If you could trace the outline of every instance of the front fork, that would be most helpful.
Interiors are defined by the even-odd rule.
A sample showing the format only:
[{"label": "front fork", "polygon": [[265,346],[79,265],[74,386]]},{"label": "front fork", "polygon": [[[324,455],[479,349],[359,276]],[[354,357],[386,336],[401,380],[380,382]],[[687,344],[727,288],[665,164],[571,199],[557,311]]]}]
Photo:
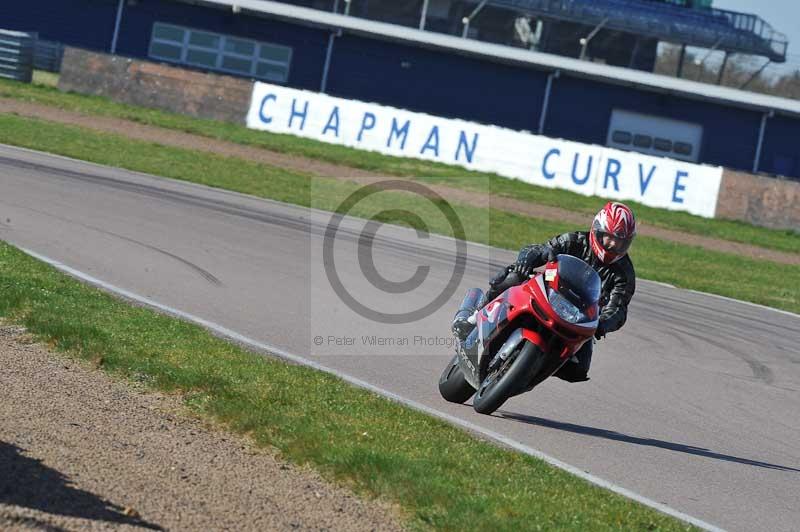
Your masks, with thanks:
[{"label": "front fork", "polygon": [[486,373],[487,375],[500,368],[500,367],[508,358],[525,340],[523,333],[523,329],[516,329],[509,337],[500,348],[490,362],[487,367]]},{"label": "front fork", "polygon": [[487,371],[482,380],[493,371],[501,367],[511,354],[522,347],[525,342],[529,342],[536,346],[540,357],[531,368],[531,372],[527,381],[519,383],[519,386],[512,395],[517,395],[529,391],[557,371],[566,360],[560,353],[556,354],[550,352],[546,340],[537,332],[524,328],[520,328],[515,330],[503,344],[487,367]]}]

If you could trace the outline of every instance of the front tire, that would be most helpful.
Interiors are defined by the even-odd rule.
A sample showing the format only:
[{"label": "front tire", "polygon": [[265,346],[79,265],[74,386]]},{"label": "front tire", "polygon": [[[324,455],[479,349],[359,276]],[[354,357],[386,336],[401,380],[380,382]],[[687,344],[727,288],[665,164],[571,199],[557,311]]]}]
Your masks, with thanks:
[{"label": "front tire", "polygon": [[439,390],[442,397],[446,400],[450,402],[461,404],[468,400],[475,393],[475,389],[467,382],[462,370],[458,364],[458,355],[455,355],[445,368],[440,377],[439,382]]},{"label": "front tire", "polygon": [[473,406],[476,412],[489,415],[495,411],[509,398],[517,392],[530,379],[532,367],[543,357],[541,350],[531,342],[525,341],[522,347],[510,356],[500,368],[486,377],[478,389],[473,402]]}]

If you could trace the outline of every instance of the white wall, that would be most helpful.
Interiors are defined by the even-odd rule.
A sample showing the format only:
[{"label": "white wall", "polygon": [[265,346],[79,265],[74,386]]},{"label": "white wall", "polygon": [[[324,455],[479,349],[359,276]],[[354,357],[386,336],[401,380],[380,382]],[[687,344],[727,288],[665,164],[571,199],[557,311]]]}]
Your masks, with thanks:
[{"label": "white wall", "polygon": [[539,136],[498,127],[438,117],[384,106],[257,82],[254,87],[247,123],[248,127],[278,133],[287,133],[331,143],[403,157],[412,157],[457,165],[476,171],[492,172],[544,187],[568,189],[581,194],[623,200],[633,200],[656,207],[685,211],[707,217],[714,217],[722,173],[722,167],[713,167]]}]

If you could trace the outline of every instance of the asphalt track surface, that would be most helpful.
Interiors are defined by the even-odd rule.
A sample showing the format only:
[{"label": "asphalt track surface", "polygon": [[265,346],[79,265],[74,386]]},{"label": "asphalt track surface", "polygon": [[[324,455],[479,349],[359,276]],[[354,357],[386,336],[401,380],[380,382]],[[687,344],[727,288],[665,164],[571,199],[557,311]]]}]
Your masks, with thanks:
[{"label": "asphalt track surface", "polygon": [[[328,213],[8,147],[0,146],[0,238],[121,288],[210,321],[254,339],[313,360],[381,388],[508,437],[629,490],[724,529],[788,531],[800,528],[800,318],[795,315],[640,280],[625,329],[596,344],[590,382],[572,385],[552,378],[530,393],[510,400],[492,417],[475,414],[469,405],[446,404],[438,395],[437,378],[451,355],[449,321],[466,287],[483,286],[498,266],[514,260],[511,252],[469,244],[463,256],[453,240],[388,226],[379,227],[372,238],[363,220],[344,217],[334,238]],[[389,314],[410,313],[409,323],[389,323],[350,308],[332,288],[333,271],[355,304]],[[418,315],[449,283],[451,288],[424,318]],[[467,258],[460,280],[457,256]],[[323,254],[326,240],[332,254]]]}]

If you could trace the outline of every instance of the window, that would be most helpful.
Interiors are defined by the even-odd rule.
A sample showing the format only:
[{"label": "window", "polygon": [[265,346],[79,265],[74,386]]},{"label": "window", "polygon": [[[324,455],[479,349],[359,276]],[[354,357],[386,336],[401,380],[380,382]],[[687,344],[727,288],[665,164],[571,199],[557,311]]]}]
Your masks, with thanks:
[{"label": "window", "polygon": [[652,137],[648,136],[649,135],[636,134],[633,139],[633,145],[637,147],[644,148],[650,148],[653,142]]},{"label": "window", "polygon": [[178,42],[183,42],[185,31],[184,29],[178,27],[161,24],[154,25],[153,37],[159,39]]},{"label": "window", "polygon": [[673,144],[671,140],[660,138],[655,138],[654,143],[654,148],[659,151],[668,152],[672,152]]},{"label": "window", "polygon": [[172,61],[181,62],[182,50],[180,47],[169,44],[157,42],[153,42],[150,47],[150,51],[149,55],[152,57],[156,57]]},{"label": "window", "polygon": [[189,44],[193,46],[214,50],[218,49],[221,41],[220,36],[209,33],[193,30],[189,30]]},{"label": "window", "polygon": [[217,65],[217,54],[212,51],[208,51],[192,49],[189,49],[186,54],[185,62],[191,65],[215,69]]},{"label": "window", "polygon": [[676,154],[687,156],[691,156],[693,151],[693,145],[685,142],[675,142],[673,149]]},{"label": "window", "polygon": [[239,72],[246,73],[251,73],[251,61],[248,59],[229,56],[224,56],[221,65],[222,69]]},{"label": "window", "polygon": [[181,61],[182,59],[185,35],[185,29],[159,24],[154,24],[153,33],[150,45],[149,56],[174,61]]},{"label": "window", "polygon": [[161,23],[154,23],[148,55],[153,58],[181,64],[191,65],[210,70],[225,72],[282,83],[288,81],[292,51],[289,47]]},{"label": "window", "polygon": [[224,52],[247,56],[252,56],[254,53],[256,45],[253,41],[242,40],[242,39],[229,38],[225,40]]},{"label": "window", "polygon": [[612,141],[616,143],[623,144],[630,144],[633,136],[630,132],[617,130],[613,132],[612,137]]},{"label": "window", "polygon": [[263,63],[259,63],[256,72],[256,77],[265,79],[278,81],[289,76],[284,67]]},{"label": "window", "polygon": [[621,109],[613,109],[607,132],[606,145],[615,148],[634,151],[660,157],[668,157],[697,163],[703,136],[703,129],[702,125],[660,116],[644,114]]}]

